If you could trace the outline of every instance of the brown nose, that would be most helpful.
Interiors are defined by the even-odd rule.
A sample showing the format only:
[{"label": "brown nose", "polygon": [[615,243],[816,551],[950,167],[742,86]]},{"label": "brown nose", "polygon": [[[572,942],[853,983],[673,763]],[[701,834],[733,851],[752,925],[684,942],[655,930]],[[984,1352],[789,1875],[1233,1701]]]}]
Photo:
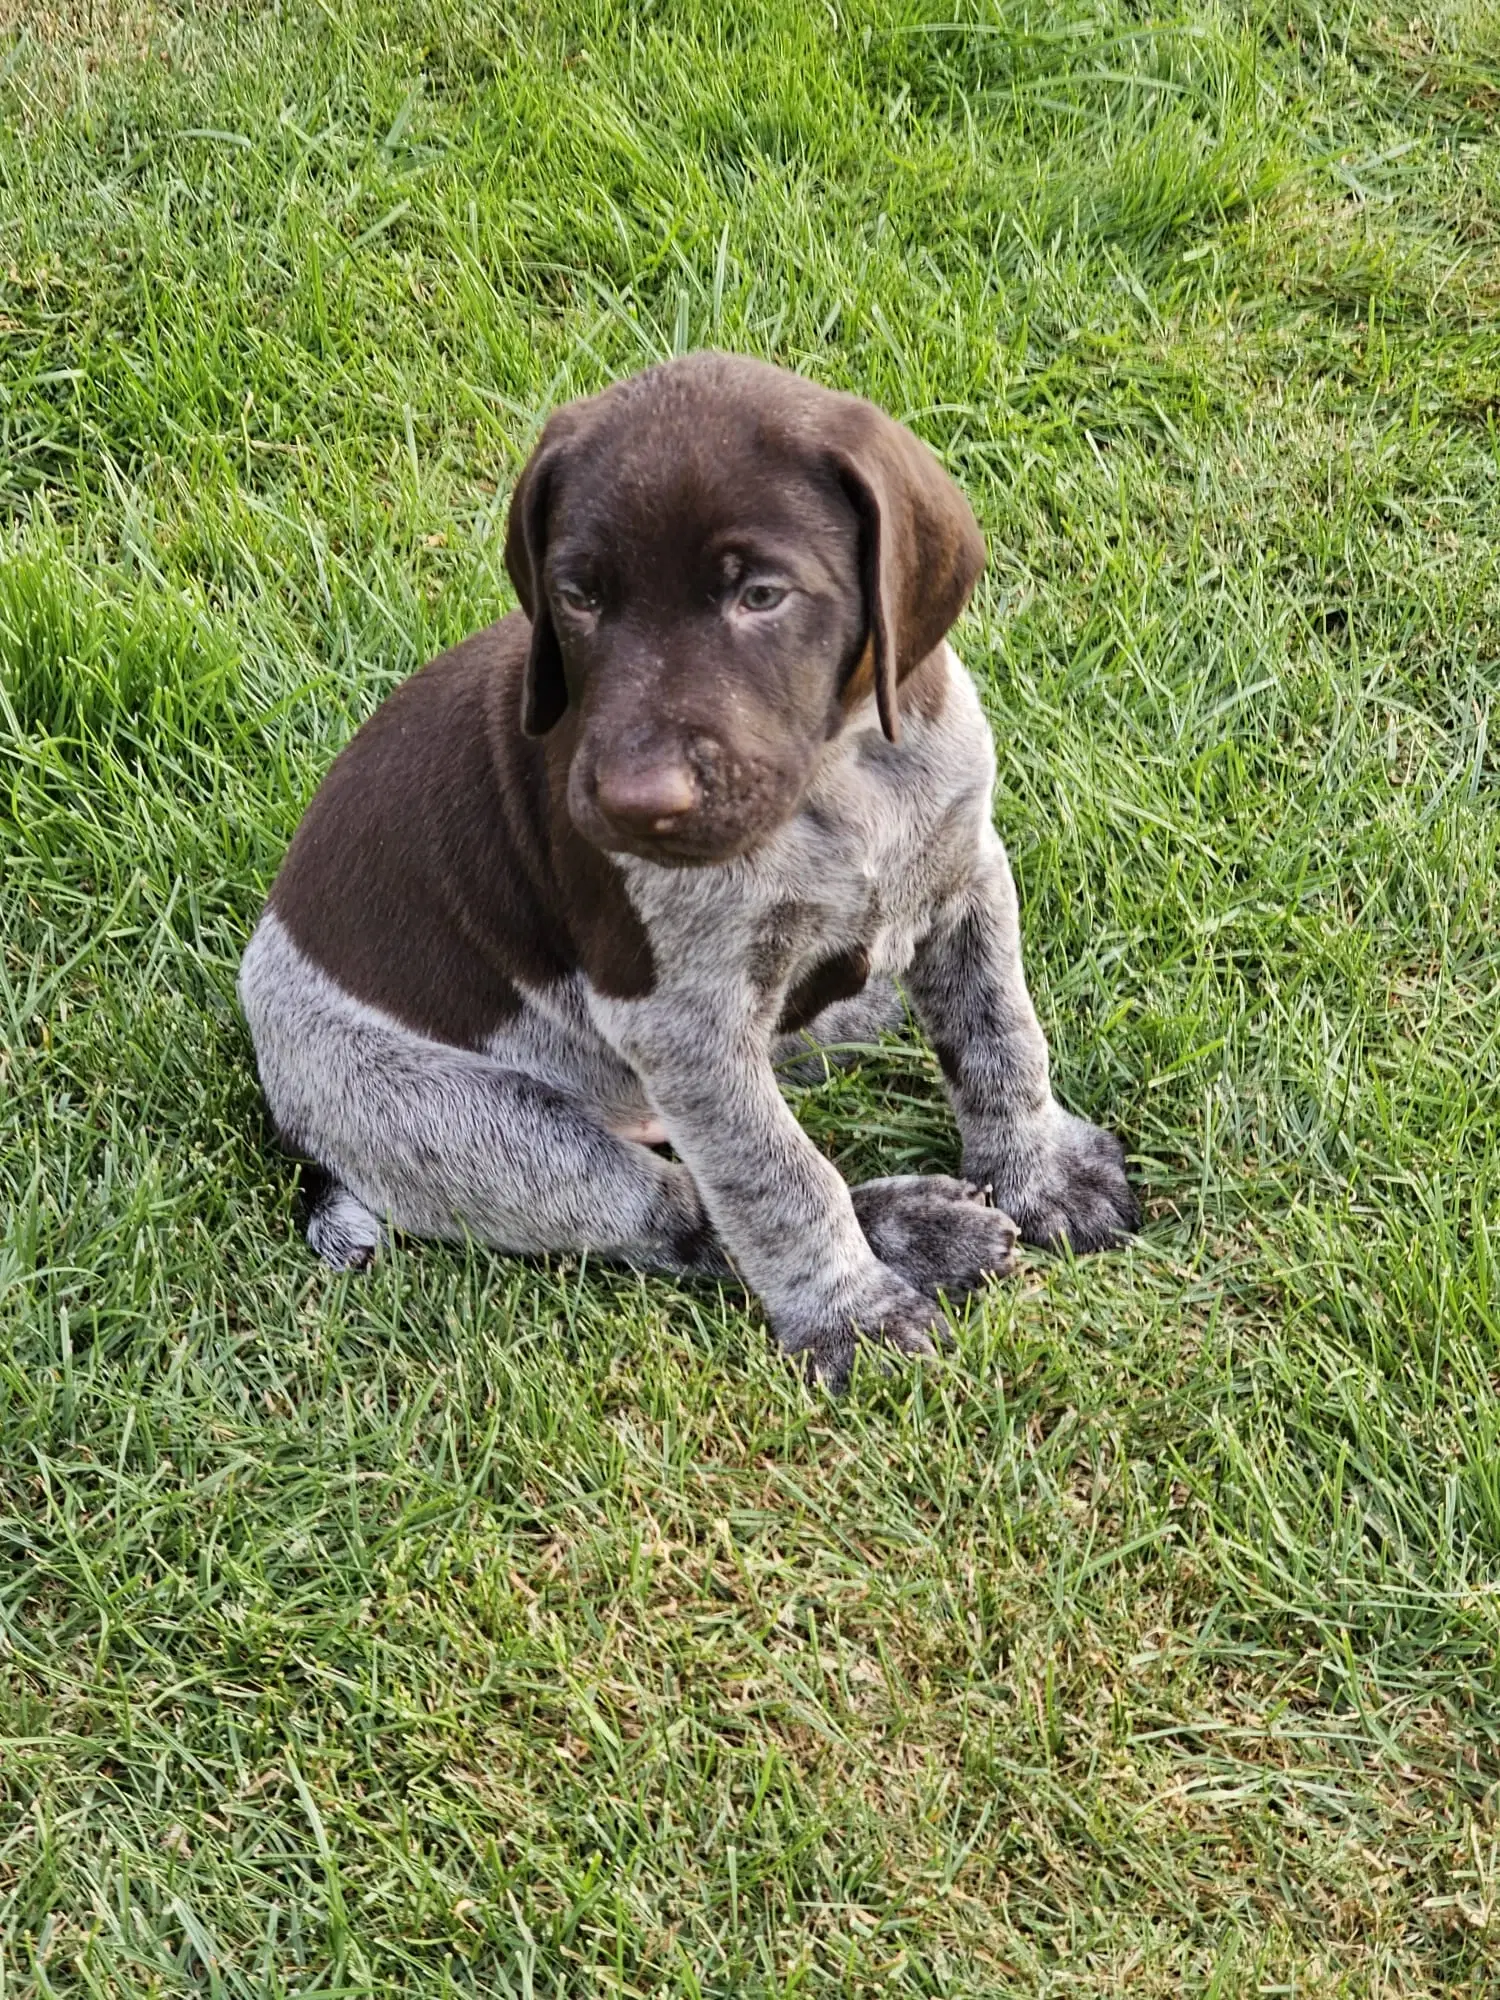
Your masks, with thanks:
[{"label": "brown nose", "polygon": [[700,803],[697,783],[690,768],[683,762],[644,763],[624,761],[598,769],[595,791],[597,806],[607,819],[635,830],[666,832]]}]

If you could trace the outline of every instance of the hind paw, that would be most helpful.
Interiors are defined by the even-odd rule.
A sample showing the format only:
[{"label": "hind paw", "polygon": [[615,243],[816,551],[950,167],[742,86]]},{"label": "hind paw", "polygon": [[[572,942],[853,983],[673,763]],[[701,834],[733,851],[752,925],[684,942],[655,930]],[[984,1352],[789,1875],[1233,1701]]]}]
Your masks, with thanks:
[{"label": "hind paw", "polygon": [[324,1263],[337,1270],[364,1270],[372,1264],[385,1234],[379,1218],[338,1182],[331,1182],[312,1207],[306,1230],[307,1243]]}]

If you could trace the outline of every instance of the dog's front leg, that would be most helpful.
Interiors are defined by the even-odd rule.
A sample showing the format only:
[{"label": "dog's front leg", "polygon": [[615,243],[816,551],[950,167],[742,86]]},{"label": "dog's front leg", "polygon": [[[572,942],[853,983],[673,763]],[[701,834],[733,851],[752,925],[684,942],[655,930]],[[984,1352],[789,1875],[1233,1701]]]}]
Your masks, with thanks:
[{"label": "dog's front leg", "polygon": [[903,1353],[931,1357],[944,1322],[933,1300],[876,1257],[859,1225],[846,1183],[801,1130],[780,1093],[772,1065],[770,1027],[748,1014],[737,1016],[721,991],[696,1002],[678,995],[607,1004],[601,1013],[606,1032],[640,1075],[678,1153],[690,1171],[717,1232],[743,1277],[762,1299],[783,1350],[806,1357],[818,1377],[837,1390],[847,1385],[856,1337],[862,1336]]},{"label": "dog's front leg", "polygon": [[1125,1177],[1123,1147],[1113,1135],[1064,1111],[1050,1091],[1048,1050],[1024,980],[1015,888],[1003,845],[986,824],[966,888],[946,903],[908,973],[909,994],[943,1064],[963,1142],[963,1170],[968,1179],[990,1187],[996,1204],[1015,1218],[1027,1242],[1088,1252],[1116,1244],[1139,1225],[1139,1207]]}]

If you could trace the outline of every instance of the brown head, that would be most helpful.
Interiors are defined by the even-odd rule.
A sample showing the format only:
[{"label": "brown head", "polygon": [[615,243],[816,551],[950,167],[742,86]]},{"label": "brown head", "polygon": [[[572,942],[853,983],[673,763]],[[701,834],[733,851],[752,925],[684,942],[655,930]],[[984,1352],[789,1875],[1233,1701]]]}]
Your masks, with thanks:
[{"label": "brown head", "polygon": [[523,688],[522,727],[543,736],[567,719],[569,815],[595,846],[680,864],[719,862],[754,846],[797,809],[823,748],[873,690],[884,734],[899,740],[899,684],[934,650],[962,609],[983,562],[983,543],[966,500],[926,446],[872,405],[747,358],[700,352],[665,364],[554,413],[512,496],[505,561],[533,629]]}]

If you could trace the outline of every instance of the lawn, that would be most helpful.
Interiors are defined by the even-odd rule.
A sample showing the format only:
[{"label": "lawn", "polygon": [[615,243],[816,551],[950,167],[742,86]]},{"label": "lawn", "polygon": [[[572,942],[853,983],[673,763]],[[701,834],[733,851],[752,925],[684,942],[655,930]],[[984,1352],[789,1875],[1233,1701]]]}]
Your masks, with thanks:
[{"label": "lawn", "polygon": [[[1189,0],[719,0],[285,0],[282,5],[0,0],[0,1996],[571,1996],[1494,1995],[1500,1951],[1500,6]],[[876,398],[932,441],[975,501],[991,563],[957,638],[992,713],[1030,968],[1064,1101],[1128,1135],[1149,1220],[1134,1248],[1080,1264],[1039,1256],[970,1311],[942,1370],[858,1378],[842,1404],[807,1390],[736,1292],[413,1243],[357,1279],[315,1265],[265,1124],[233,986],[238,955],[298,814],[337,746],[400,677],[514,601],[499,558],[507,492],[549,406],[668,353],[707,343],[757,352]],[[853,1175],[952,1165],[956,1145],[930,1054],[901,1042],[798,1100],[807,1128]]]}]

